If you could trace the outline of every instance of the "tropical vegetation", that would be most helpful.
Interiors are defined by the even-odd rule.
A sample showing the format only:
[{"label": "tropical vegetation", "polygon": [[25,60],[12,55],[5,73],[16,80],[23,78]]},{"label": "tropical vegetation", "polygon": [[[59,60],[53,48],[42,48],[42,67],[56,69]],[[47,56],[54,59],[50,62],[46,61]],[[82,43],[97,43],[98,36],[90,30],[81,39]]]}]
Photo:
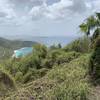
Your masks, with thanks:
[{"label": "tropical vegetation", "polygon": [[51,46],[52,47],[47,47],[44,45],[40,44],[36,44],[33,46],[34,50],[32,53],[24,57],[20,58],[14,58],[8,57],[0,62],[0,100],[99,100],[100,98],[99,94],[100,92],[100,40],[100,13],[96,13],[95,15],[91,16],[84,22],[79,26],[81,31],[84,33],[84,36],[74,41],[63,47],[60,44]]}]

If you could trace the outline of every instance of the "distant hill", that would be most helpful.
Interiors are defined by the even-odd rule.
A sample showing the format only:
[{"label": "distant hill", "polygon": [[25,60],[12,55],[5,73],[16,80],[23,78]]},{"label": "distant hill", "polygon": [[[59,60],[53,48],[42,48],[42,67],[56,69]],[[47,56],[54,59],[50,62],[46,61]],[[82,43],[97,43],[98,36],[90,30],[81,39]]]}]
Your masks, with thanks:
[{"label": "distant hill", "polygon": [[3,38],[0,37],[0,59],[3,58],[1,59],[6,58],[7,58],[13,54],[13,50],[18,49],[24,47],[31,47],[35,44],[37,44],[37,42],[29,41],[13,40],[10,40]]},{"label": "distant hill", "polygon": [[11,35],[6,36],[8,35],[4,36],[8,39],[13,40],[17,40],[15,39],[26,41],[26,40],[29,41],[35,41],[39,43],[45,44],[46,46],[50,46],[55,44],[55,45],[60,43],[63,47],[64,46],[76,39],[82,37],[80,36],[66,36],[68,35],[64,36],[37,36],[29,35],[25,35],[19,34],[21,35],[15,35],[17,36]]}]

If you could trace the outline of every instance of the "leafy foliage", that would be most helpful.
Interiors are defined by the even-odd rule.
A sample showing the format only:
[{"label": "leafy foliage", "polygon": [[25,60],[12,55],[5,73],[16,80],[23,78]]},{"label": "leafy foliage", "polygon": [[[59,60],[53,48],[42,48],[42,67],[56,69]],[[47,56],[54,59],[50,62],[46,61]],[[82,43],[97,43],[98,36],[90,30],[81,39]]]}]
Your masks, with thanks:
[{"label": "leafy foliage", "polygon": [[14,93],[5,99],[9,99],[8,100],[17,98],[19,100],[23,98],[26,99],[26,98],[28,99],[32,98],[38,100],[88,100],[88,97],[90,89],[90,85],[87,80],[88,66],[89,55],[84,55],[74,60],[69,63],[67,63],[57,66],[59,65],[57,65],[47,73],[47,75],[42,78],[39,79],[33,82],[29,82],[29,83],[24,85],[23,87],[18,89],[18,91],[14,92],[12,92]]},{"label": "leafy foliage", "polygon": [[91,57],[90,64],[91,65],[90,68],[90,72],[94,80],[99,82],[100,78],[100,38],[99,36],[95,42],[95,49]]},{"label": "leafy foliage", "polygon": [[[89,49],[88,47],[90,43],[90,39],[89,41],[88,38],[84,38],[76,40],[75,41],[65,47],[61,47],[61,46],[59,43],[58,46],[48,48],[44,45],[38,44],[33,46],[33,50],[32,54],[26,56],[22,58],[16,59],[12,59],[6,60],[1,63],[3,69],[8,72],[15,81],[16,83],[17,90],[15,90],[11,91],[11,90],[4,93],[3,99],[11,100],[15,99],[17,100],[24,99],[28,99],[28,100],[32,98],[32,99],[41,100],[67,100],[65,99],[72,100],[87,100],[90,86],[90,84],[87,79],[88,69],[89,56],[88,54],[83,56],[82,55],[86,53],[88,53]],[[2,89],[1,92],[3,92]]]},{"label": "leafy foliage", "polygon": [[5,95],[6,94],[13,89],[14,90],[16,90],[16,87],[15,82],[11,75],[6,71],[2,69],[0,69],[0,98],[4,97]]},{"label": "leafy foliage", "polygon": [[86,19],[86,22],[84,22],[79,26],[81,31],[84,32],[88,37],[91,33],[91,30],[98,28],[100,25],[99,13],[97,13],[93,16],[91,16]]},{"label": "leafy foliage", "polygon": [[90,46],[89,48],[90,44],[90,39],[86,37],[82,38],[76,40],[69,44],[65,47],[64,48],[65,51],[74,51],[78,52],[85,53],[90,51]]}]

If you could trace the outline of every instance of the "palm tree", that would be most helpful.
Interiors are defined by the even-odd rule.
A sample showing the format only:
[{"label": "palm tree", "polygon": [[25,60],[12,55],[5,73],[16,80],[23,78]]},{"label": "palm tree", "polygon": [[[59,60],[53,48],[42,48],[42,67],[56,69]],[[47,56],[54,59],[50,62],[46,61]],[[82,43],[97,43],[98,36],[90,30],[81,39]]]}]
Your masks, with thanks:
[{"label": "palm tree", "polygon": [[94,16],[90,16],[90,17],[86,19],[86,21],[79,26],[81,31],[87,35],[88,36],[92,34],[92,35],[97,34],[98,34],[98,31],[100,35],[100,13],[96,13]]},{"label": "palm tree", "polygon": [[96,40],[100,35],[100,13],[95,13],[95,15],[93,16],[91,16],[84,21],[86,22],[84,22],[79,26],[81,31],[84,33],[85,33],[85,34],[90,41],[89,49],[90,48],[94,48],[94,47]]}]

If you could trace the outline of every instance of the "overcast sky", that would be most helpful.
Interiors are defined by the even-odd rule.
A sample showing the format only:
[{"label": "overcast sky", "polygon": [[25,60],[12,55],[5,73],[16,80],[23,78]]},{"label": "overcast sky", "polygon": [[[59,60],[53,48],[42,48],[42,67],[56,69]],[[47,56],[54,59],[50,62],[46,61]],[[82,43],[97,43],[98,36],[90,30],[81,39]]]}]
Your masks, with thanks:
[{"label": "overcast sky", "polygon": [[92,14],[97,11],[99,12],[100,10],[100,0],[0,0],[0,36],[13,35],[23,35],[42,36],[73,36],[78,35],[79,29],[78,26],[86,17]]}]

